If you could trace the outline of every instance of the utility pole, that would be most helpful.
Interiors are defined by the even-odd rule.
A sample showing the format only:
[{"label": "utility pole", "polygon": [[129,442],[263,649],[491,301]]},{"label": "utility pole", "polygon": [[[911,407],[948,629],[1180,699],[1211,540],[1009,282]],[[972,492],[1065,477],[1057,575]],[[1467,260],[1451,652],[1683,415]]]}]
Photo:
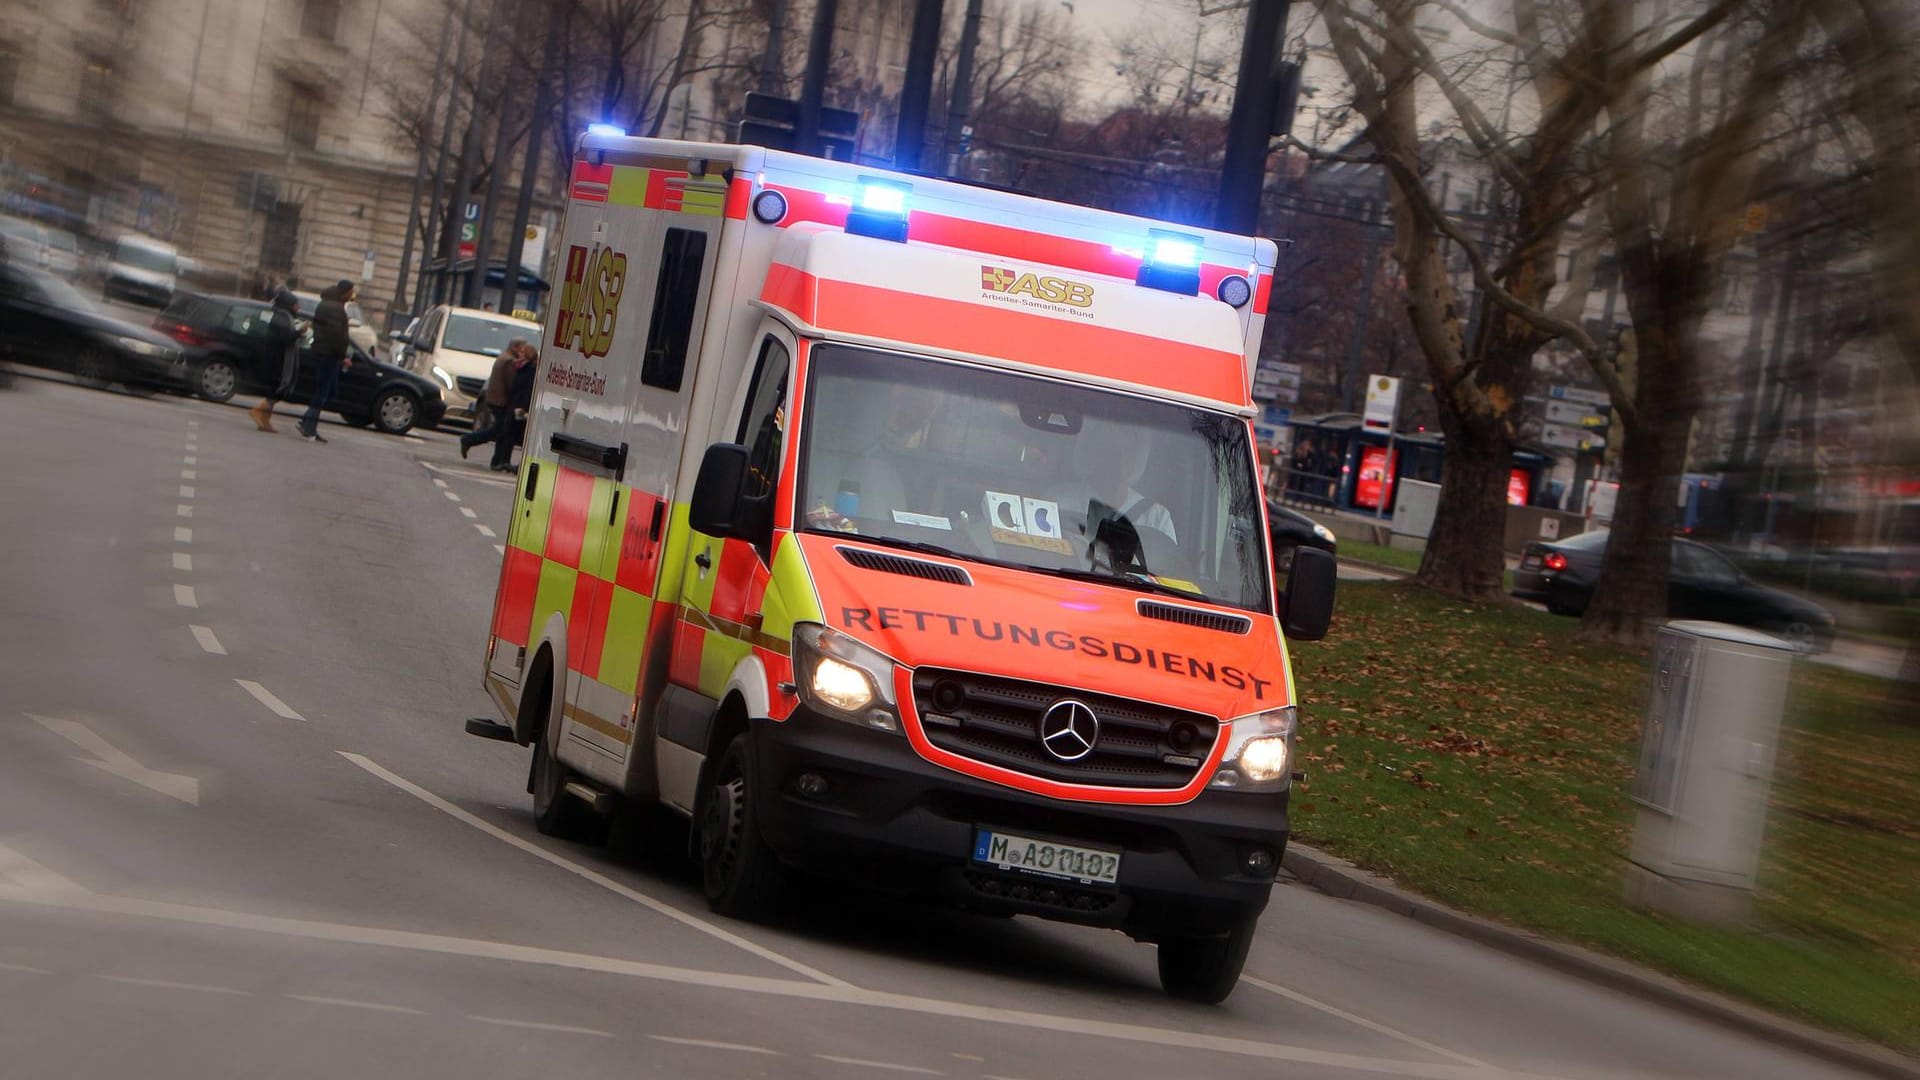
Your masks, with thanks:
[{"label": "utility pole", "polygon": [[827,73],[832,57],[832,45],[837,13],[837,0],[816,0],[794,140],[795,152],[818,156],[821,148],[819,133],[821,110]]},{"label": "utility pole", "polygon": [[[513,87],[510,65],[503,65],[500,90],[496,108],[497,120],[493,146],[493,157],[476,237],[474,269],[465,282],[462,299],[462,306],[477,307],[481,305],[492,248],[496,208],[502,192],[510,154]],[[517,268],[508,267],[502,273],[512,275]],[[509,36],[519,28],[515,25],[509,28]]]},{"label": "utility pole", "polygon": [[1283,88],[1280,46],[1284,37],[1289,0],[1251,0],[1231,113],[1215,218],[1216,227],[1229,233],[1251,234],[1258,229],[1261,197],[1264,184],[1268,151]]},{"label": "utility pole", "polygon": [[390,318],[407,311],[407,284],[415,249],[416,233],[420,225],[420,200],[427,167],[429,138],[433,123],[433,111],[439,98],[455,12],[454,6],[449,5],[443,23],[436,54],[436,59],[430,93],[423,112],[423,123],[416,155],[416,168],[410,193],[408,221],[403,239],[403,248],[396,277],[395,292],[390,308]]},{"label": "utility pole", "polygon": [[[470,192],[480,137],[480,102],[477,92],[472,97],[467,126],[463,134],[459,161],[452,189],[449,195],[442,241],[442,254],[446,264],[445,271],[435,285],[435,301],[450,299],[453,268],[458,258],[465,207]],[[507,0],[493,0],[491,13],[484,33],[482,50],[483,68],[490,68],[494,52],[494,39],[504,19]]]},{"label": "utility pole", "polygon": [[894,167],[906,171],[920,170],[924,148],[926,123],[945,0],[916,0],[915,14],[912,26],[894,148]]},{"label": "utility pole", "polygon": [[550,16],[545,22],[546,36],[543,64],[540,70],[513,222],[506,258],[507,267],[503,283],[499,311],[508,315],[514,310],[518,285],[519,269],[523,261],[526,236],[535,188],[544,151],[544,127],[551,104],[550,79],[555,69],[561,33],[555,29],[556,19]]},{"label": "utility pole", "polygon": [[950,93],[945,140],[947,154],[946,171],[948,176],[957,176],[968,140],[966,129],[970,112],[971,87],[974,59],[982,16],[982,0],[968,0],[963,21],[962,34],[956,59],[954,80]]},{"label": "utility pole", "polygon": [[449,224],[443,220],[443,190],[451,149],[452,131],[457,111],[461,77],[465,67],[474,5],[478,0],[466,0],[459,16],[460,26],[455,64],[448,79],[446,114],[442,122],[439,148],[428,201],[429,215],[420,263],[416,273],[414,295],[417,302],[424,302],[427,290],[427,278],[434,251],[444,247],[441,230]]}]

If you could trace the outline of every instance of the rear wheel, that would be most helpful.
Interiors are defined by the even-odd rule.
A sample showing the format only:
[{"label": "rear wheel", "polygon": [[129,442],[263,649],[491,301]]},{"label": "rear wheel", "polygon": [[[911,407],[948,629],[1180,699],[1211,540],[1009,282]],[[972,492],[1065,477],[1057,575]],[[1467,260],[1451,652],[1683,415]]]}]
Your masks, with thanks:
[{"label": "rear wheel", "polygon": [[755,761],[746,733],[736,736],[715,767],[700,827],[699,847],[704,890],[711,909],[722,915],[752,921],[767,921],[777,912],[785,890],[785,874],[774,852],[762,840],[757,819],[759,811],[753,800]]},{"label": "rear wheel", "polygon": [[195,374],[195,391],[206,400],[222,404],[234,397],[238,382],[238,371],[230,360],[216,355],[202,362]]},{"label": "rear wheel", "polygon": [[1170,997],[1208,1004],[1217,1004],[1229,996],[1237,983],[1249,951],[1256,923],[1256,919],[1248,918],[1224,935],[1201,937],[1169,937],[1160,941],[1157,948],[1158,968],[1163,988]]},{"label": "rear wheel", "polygon": [[393,389],[382,393],[374,402],[372,416],[373,421],[380,431],[394,435],[405,434],[415,426],[419,413],[419,402],[413,394],[405,390]]}]

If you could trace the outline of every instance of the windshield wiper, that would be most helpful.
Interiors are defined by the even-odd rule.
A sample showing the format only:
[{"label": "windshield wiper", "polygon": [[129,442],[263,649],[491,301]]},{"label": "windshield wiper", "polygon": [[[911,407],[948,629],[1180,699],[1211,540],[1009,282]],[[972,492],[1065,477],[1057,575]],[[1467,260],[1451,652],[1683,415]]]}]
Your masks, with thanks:
[{"label": "windshield wiper", "polygon": [[1211,601],[1204,593],[1172,587],[1143,574],[1113,574],[1073,568],[1052,568],[1023,566],[1023,568],[1051,575],[1095,583],[1126,586],[1186,600]]}]

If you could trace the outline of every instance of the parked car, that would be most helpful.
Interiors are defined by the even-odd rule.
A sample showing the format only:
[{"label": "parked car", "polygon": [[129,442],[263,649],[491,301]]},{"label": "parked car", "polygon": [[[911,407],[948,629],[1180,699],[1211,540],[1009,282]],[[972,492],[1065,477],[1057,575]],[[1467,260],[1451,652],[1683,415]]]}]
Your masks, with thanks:
[{"label": "parked car", "polygon": [[[380,340],[378,333],[365,321],[363,312],[358,302],[350,302],[346,307],[349,320],[349,340],[363,352],[378,357]],[[319,294],[295,290],[292,294],[296,299],[299,318],[310,320],[321,302]]]},{"label": "parked car", "polygon": [[1304,514],[1270,501],[1267,508],[1273,562],[1277,578],[1283,579],[1291,567],[1295,551],[1301,547],[1315,548],[1337,556],[1337,541],[1334,533],[1328,528]]},{"label": "parked car", "polygon": [[481,310],[442,305],[429,310],[406,342],[408,365],[413,371],[436,378],[446,391],[449,414],[471,424],[475,418],[479,400],[496,357],[514,337],[538,343],[543,332],[540,324]]},{"label": "parked car", "polygon": [[130,234],[118,240],[106,266],[103,285],[103,296],[108,299],[121,298],[164,308],[172,299],[181,271],[182,260],[174,247],[156,239]]},{"label": "parked car", "polygon": [[79,273],[82,263],[78,241],[71,232],[37,222],[11,216],[0,216],[0,238],[4,238],[11,250],[18,250],[19,256],[38,268],[70,280]]},{"label": "parked car", "polygon": [[[1798,596],[1754,582],[1727,558],[1705,544],[1674,537],[1671,544],[1667,614],[1676,618],[1705,619],[1742,625],[1775,633],[1802,651],[1819,652],[1831,647],[1835,619],[1828,610]],[[1609,536],[1608,530],[1593,530],[1556,542],[1531,542],[1523,549],[1521,563],[1514,573],[1513,596],[1541,601],[1555,614],[1578,615],[1585,611],[1592,597]]]},{"label": "parked car", "polygon": [[[181,293],[155,321],[156,328],[185,346],[191,390],[212,401],[226,401],[239,392],[262,393],[280,370],[268,332],[272,307],[266,302],[242,298]],[[439,383],[377,360],[353,345],[350,355],[354,363],[342,376],[330,406],[346,423],[356,426],[371,425],[389,434],[403,434],[415,427],[436,428],[447,408]],[[307,402],[320,368],[310,352],[312,334],[306,330],[301,337],[302,355],[297,382],[289,402]]]},{"label": "parked car", "polygon": [[91,299],[60,278],[31,267],[10,263],[0,266],[0,356],[25,364],[70,372],[84,384],[101,386],[118,381],[133,386],[182,387],[188,374],[180,345],[148,329],[122,320],[99,309]]}]

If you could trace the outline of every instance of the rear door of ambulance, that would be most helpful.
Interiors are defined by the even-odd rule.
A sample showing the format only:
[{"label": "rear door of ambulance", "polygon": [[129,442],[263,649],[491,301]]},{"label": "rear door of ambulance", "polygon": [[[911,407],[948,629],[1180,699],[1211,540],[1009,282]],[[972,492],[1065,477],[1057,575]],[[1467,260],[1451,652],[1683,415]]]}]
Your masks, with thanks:
[{"label": "rear door of ambulance", "polygon": [[[559,294],[550,308],[540,382],[513,519],[503,596],[511,591],[536,640],[557,615],[566,625],[566,672],[561,745],[566,758],[599,780],[620,785],[636,735],[636,707],[648,682],[649,660],[670,643],[671,617],[654,618],[693,374],[692,367],[721,228],[725,188],[720,176],[689,177],[685,160],[649,159],[631,164],[576,164],[561,248]],[[495,667],[512,652],[496,648]]]}]

